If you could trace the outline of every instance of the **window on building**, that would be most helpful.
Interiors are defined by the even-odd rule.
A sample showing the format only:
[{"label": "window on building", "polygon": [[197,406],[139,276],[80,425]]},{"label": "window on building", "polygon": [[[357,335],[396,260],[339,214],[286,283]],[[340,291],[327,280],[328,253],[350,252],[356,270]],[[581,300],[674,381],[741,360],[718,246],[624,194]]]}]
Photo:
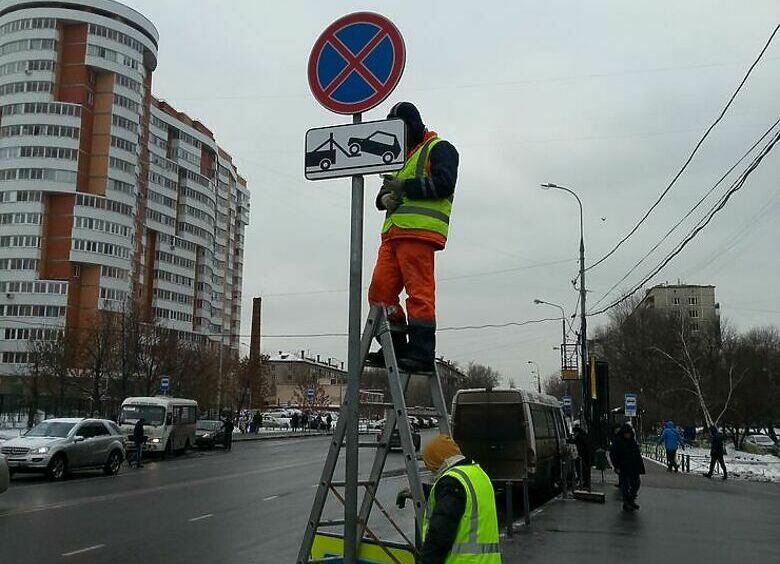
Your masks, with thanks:
[{"label": "window on building", "polygon": [[700,313],[698,309],[690,309],[688,312],[688,317],[691,318],[698,318],[700,317]]},{"label": "window on building", "polygon": [[680,305],[680,298],[678,297],[673,297],[672,303],[674,304],[672,305]]},{"label": "window on building", "polygon": [[691,296],[693,297],[688,297],[688,305],[697,305],[698,303],[698,299],[699,298]]}]

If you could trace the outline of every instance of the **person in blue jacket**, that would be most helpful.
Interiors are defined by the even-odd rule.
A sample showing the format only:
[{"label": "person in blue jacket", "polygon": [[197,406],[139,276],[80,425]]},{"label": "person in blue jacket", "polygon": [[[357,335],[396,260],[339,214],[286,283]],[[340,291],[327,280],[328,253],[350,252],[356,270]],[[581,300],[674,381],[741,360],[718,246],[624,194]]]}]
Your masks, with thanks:
[{"label": "person in blue jacket", "polygon": [[667,462],[667,471],[671,472],[673,469],[676,473],[679,469],[679,465],[677,464],[676,455],[678,448],[685,448],[683,439],[672,421],[668,421],[662,433],[659,437],[658,444],[662,444],[663,443],[666,450]]}]

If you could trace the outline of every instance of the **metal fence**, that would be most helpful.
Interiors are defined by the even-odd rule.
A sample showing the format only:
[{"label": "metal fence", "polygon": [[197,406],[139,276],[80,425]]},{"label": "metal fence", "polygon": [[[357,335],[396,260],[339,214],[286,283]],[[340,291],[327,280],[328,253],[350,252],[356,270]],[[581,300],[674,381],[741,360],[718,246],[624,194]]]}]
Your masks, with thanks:
[{"label": "metal fence", "polygon": [[[641,446],[643,455],[648,458],[655,460],[664,464],[668,464],[666,450],[663,446],[656,443],[643,443]],[[687,454],[678,452],[676,455],[676,460],[680,471],[688,473],[691,471],[691,456]]]}]

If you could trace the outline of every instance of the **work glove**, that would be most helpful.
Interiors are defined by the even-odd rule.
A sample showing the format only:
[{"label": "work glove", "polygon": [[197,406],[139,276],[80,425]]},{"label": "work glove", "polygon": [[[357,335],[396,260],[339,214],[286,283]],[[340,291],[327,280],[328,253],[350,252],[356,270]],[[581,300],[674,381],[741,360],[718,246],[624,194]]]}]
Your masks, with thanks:
[{"label": "work glove", "polygon": [[403,196],[405,180],[396,178],[390,175],[384,175],[383,178],[383,183],[382,190],[388,190],[400,197]]},{"label": "work glove", "polygon": [[382,196],[380,200],[383,206],[389,213],[393,213],[401,204],[402,200],[396,193],[392,192],[387,192]]},{"label": "work glove", "polygon": [[396,500],[396,504],[399,509],[404,509],[406,500],[412,498],[411,492],[409,488],[404,488],[398,492]]}]

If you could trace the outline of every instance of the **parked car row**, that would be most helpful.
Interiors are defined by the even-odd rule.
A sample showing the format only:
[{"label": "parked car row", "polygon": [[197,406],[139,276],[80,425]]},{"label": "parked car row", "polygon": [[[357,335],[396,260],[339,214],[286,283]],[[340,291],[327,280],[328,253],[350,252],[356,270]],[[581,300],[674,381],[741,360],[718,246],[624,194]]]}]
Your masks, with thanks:
[{"label": "parked car row", "polygon": [[767,453],[773,453],[778,451],[780,447],[770,436],[763,434],[752,434],[745,437],[744,444],[753,446],[759,451]]}]

